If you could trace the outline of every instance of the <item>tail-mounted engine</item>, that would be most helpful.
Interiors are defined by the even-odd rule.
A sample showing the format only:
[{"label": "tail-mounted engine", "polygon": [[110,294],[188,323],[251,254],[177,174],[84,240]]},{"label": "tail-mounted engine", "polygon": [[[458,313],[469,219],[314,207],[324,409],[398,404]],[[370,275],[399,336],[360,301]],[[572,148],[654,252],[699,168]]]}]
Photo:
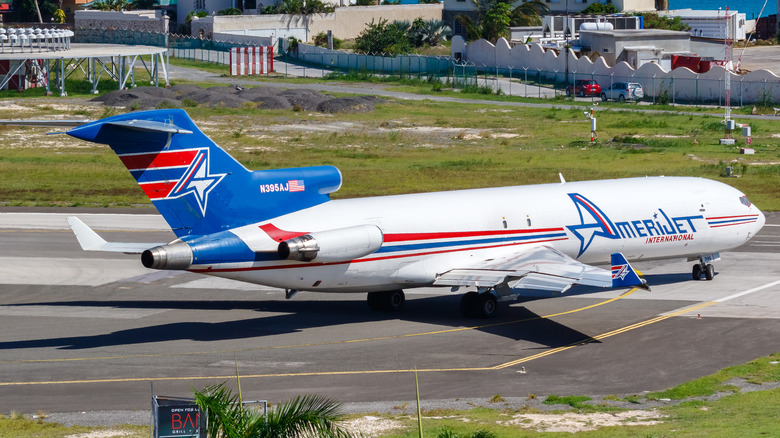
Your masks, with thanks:
[{"label": "tail-mounted engine", "polygon": [[316,232],[296,237],[280,243],[278,247],[278,253],[281,259],[286,259],[300,261],[315,261],[323,263],[328,263],[350,261],[373,253],[379,249],[383,242],[383,233],[376,225],[361,225],[346,228]]}]

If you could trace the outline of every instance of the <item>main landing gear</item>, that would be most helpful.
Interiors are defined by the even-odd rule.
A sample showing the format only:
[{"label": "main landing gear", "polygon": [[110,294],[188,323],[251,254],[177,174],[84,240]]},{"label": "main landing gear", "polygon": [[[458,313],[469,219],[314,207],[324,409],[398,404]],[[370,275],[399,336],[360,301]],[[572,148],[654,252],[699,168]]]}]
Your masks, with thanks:
[{"label": "main landing gear", "polygon": [[497,312],[497,299],[495,294],[490,291],[479,293],[474,291],[465,293],[461,299],[460,307],[462,314],[466,317],[486,318],[486,319],[495,317]]},{"label": "main landing gear", "polygon": [[695,280],[701,280],[703,274],[706,280],[711,280],[714,278],[715,272],[714,266],[711,264],[706,264],[702,261],[692,266],[692,278]]},{"label": "main landing gear", "polygon": [[399,311],[403,308],[405,301],[405,295],[403,290],[396,290],[394,291],[370,292],[367,297],[367,303],[371,310],[378,311]]}]

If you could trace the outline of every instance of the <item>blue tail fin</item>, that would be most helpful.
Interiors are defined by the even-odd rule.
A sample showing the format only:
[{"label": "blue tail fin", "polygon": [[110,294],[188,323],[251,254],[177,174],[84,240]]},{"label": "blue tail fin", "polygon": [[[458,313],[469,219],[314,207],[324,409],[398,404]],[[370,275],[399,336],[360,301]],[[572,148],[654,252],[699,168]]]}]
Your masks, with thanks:
[{"label": "blue tail fin", "polygon": [[329,195],[341,186],[341,174],[335,167],[327,166],[257,171],[249,171],[199,130],[185,111],[178,108],[129,113],[100,120],[71,129],[68,134],[80,139],[109,145],[122,161],[177,236],[204,235],[265,220],[326,202],[330,199]]},{"label": "blue tail fin", "polygon": [[641,279],[626,259],[621,253],[613,253],[611,257],[612,283],[612,288],[629,287],[640,287],[649,290],[650,289],[645,280]]}]

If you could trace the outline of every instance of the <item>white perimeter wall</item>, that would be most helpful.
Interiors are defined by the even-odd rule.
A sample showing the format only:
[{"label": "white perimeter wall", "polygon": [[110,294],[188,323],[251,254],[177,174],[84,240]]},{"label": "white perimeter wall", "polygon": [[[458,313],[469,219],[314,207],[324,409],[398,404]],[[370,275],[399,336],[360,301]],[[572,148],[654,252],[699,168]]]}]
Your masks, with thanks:
[{"label": "white perimeter wall", "polygon": [[[599,57],[595,62],[586,57],[577,58],[575,53],[569,49],[569,74],[584,77],[594,77],[602,87],[608,87],[611,82],[624,80],[638,82],[642,85],[646,96],[657,96],[664,90],[674,94],[677,99],[718,101],[723,98],[726,69],[714,65],[711,70],[705,73],[695,73],[686,68],[679,68],[672,71],[666,71],[656,64],[646,64],[635,70],[625,62],[621,62],[614,66],[608,66],[603,58]],[[552,51],[546,51],[538,44],[510,46],[504,38],[499,39],[495,46],[486,40],[480,40],[467,44],[461,36],[454,36],[452,43],[452,54],[461,53],[463,61],[474,64],[478,67],[499,68],[512,68],[516,77],[522,77],[527,68],[529,78],[537,75],[540,70],[547,79],[555,78],[557,69],[558,80],[563,80],[567,62],[563,53],[559,55]],[[780,77],[768,70],[757,70],[744,75],[730,74],[732,104],[748,103],[758,100],[766,93],[776,102],[780,101]]]}]

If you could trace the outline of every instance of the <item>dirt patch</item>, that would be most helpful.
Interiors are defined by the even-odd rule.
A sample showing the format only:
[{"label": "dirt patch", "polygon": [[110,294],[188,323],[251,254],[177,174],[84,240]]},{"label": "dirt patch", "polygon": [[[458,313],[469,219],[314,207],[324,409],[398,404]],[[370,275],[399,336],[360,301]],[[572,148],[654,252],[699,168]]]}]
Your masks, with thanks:
[{"label": "dirt patch", "polygon": [[368,438],[386,434],[392,431],[403,428],[403,425],[400,421],[372,416],[366,416],[343,422],[344,423],[345,428],[359,434],[359,436]]},{"label": "dirt patch", "polygon": [[222,107],[231,108],[256,108],[280,110],[290,109],[328,113],[355,113],[372,111],[377,103],[383,101],[373,96],[347,97],[334,97],[312,90],[302,89],[288,90],[269,87],[216,86],[205,89],[194,85],[186,84],[173,86],[169,88],[153,87],[139,87],[128,90],[117,90],[92,99],[92,102],[99,102],[105,105],[133,109],[176,108],[186,106],[202,105],[214,108]]},{"label": "dirt patch", "polygon": [[516,425],[528,429],[544,432],[565,432],[574,433],[584,431],[592,431],[602,427],[615,426],[631,426],[659,424],[665,416],[654,410],[634,410],[609,413],[573,413],[551,414],[517,414],[510,420],[502,423],[506,425]]}]

